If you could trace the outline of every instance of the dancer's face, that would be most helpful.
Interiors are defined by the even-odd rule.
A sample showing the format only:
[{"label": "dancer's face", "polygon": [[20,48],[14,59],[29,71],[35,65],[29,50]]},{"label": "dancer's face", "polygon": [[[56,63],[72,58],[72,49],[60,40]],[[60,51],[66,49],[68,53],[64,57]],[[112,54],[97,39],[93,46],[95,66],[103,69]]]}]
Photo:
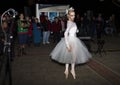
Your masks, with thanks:
[{"label": "dancer's face", "polygon": [[69,15],[69,20],[74,21],[75,16],[75,12],[73,11],[69,12],[69,13],[68,17]]}]

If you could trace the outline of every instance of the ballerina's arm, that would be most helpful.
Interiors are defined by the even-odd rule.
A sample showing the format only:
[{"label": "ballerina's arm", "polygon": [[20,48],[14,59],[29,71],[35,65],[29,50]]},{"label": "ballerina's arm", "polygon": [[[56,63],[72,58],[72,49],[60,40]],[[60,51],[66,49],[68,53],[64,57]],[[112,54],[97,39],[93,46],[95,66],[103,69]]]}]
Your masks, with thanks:
[{"label": "ballerina's arm", "polygon": [[71,48],[70,47],[68,40],[69,32],[71,25],[68,21],[67,23],[67,27],[65,33],[64,32],[65,41],[67,48]]}]

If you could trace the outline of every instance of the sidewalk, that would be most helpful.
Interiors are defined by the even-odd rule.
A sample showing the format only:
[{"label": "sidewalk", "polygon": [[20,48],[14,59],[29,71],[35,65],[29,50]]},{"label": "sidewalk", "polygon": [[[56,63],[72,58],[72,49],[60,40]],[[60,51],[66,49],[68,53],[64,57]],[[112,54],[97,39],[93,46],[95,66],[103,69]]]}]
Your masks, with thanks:
[{"label": "sidewalk", "polygon": [[[117,74],[120,75],[120,67],[119,69],[120,65],[120,37],[107,36],[106,38],[106,35],[103,39],[105,40],[104,50],[106,51],[106,55],[104,52],[100,54],[102,54],[102,57],[99,56],[99,54],[95,55],[96,54],[93,54],[93,58],[107,67]],[[94,44],[92,44],[92,50],[96,50],[96,45]]]},{"label": "sidewalk", "polygon": [[48,56],[52,49],[53,49],[54,45],[52,44],[50,45],[41,46],[37,48],[37,47],[33,49],[28,49],[28,53],[29,52],[31,53],[27,56],[19,57],[18,56],[15,60],[13,64],[13,85],[111,85],[109,81],[105,79],[96,72],[86,64],[87,65],[82,65],[76,66],[76,70],[77,78],[75,81],[72,77],[71,74],[70,74],[68,79],[65,79],[64,70],[64,65],[59,64],[55,62],[51,61],[50,57]]},{"label": "sidewalk", "polygon": [[[74,80],[70,74],[68,79],[65,79],[64,70],[64,65],[53,62],[49,56],[49,54],[54,47],[56,45],[52,43],[49,44],[51,45],[40,45],[40,47],[33,47],[35,46],[29,47],[27,49],[28,55],[19,57],[17,56],[16,55],[15,59],[12,64],[12,77],[13,85],[120,85],[120,63],[120,59],[119,54],[120,56],[120,51],[110,51],[109,49],[115,50],[120,48],[119,41],[120,43],[120,41],[119,37],[104,37],[104,38],[106,41],[104,48],[106,51],[106,55],[103,53],[102,52],[103,57],[100,57],[99,54],[96,54],[92,53],[93,55],[92,62],[90,62],[87,64],[82,65],[78,65],[76,66],[76,70],[77,78]],[[96,45],[94,42],[92,45],[92,50],[96,50]],[[113,78],[112,80],[110,79]]]}]

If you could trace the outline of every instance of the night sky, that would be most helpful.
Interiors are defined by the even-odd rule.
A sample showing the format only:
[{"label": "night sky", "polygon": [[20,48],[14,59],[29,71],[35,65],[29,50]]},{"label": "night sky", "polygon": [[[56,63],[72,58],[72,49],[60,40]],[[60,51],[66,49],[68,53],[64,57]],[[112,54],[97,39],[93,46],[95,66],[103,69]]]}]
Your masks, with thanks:
[{"label": "night sky", "polygon": [[[101,13],[106,16],[107,15],[111,15],[112,13],[119,14],[120,8],[113,4],[111,0],[105,0],[102,2],[101,2],[98,0],[42,0],[38,2],[37,0],[37,2],[41,4],[70,4],[70,6],[73,6],[78,13],[83,14],[85,12],[87,11],[85,10],[93,10],[94,14]],[[0,14],[7,10],[7,9],[12,8],[13,8],[19,12],[24,10],[24,6],[27,6],[27,0],[15,0],[17,1],[9,0],[1,0],[0,3]],[[35,12],[35,8],[34,10],[35,5],[33,5],[31,10],[33,11],[31,12]]]},{"label": "night sky", "polygon": [[23,11],[23,9],[26,4],[26,0],[15,0],[17,1],[13,0],[0,0],[0,14],[9,9],[10,8],[12,8],[19,11]]}]

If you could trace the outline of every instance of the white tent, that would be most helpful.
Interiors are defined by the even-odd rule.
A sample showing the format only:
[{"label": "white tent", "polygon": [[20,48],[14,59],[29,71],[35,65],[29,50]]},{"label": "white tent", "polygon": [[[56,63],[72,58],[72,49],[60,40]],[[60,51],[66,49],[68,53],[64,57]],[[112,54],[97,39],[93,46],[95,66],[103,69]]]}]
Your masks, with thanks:
[{"label": "white tent", "polygon": [[51,4],[36,4],[36,16],[38,19],[40,15],[42,12],[46,12],[45,13],[49,18],[51,21],[54,17],[59,16],[64,16],[66,11],[67,8],[68,10],[69,6],[70,5],[65,5]]}]

